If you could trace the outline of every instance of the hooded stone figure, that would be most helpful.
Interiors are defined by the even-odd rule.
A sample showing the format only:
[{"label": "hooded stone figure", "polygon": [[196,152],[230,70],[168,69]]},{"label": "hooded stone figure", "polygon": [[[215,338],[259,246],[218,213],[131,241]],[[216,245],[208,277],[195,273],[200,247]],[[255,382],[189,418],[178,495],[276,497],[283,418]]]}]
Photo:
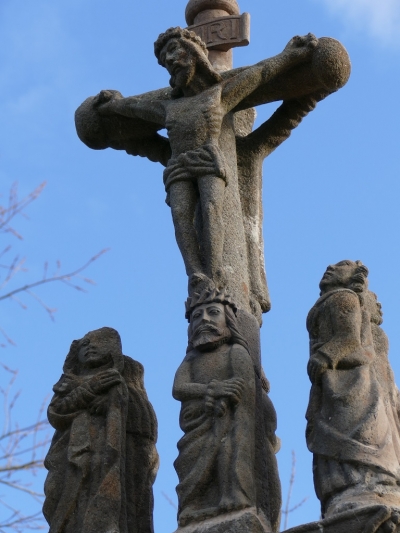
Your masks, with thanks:
[{"label": "hooded stone figure", "polygon": [[310,356],[308,371],[312,384],[307,415],[307,442],[309,450],[314,454],[313,470],[316,493],[321,502],[322,517],[331,517],[341,512],[378,504],[400,508],[400,428],[398,410],[398,393],[388,359],[388,343],[386,335],[380,327],[382,315],[374,294],[367,290],[368,269],[360,262],[342,261],[328,267],[320,283],[321,295],[309,313],[307,323],[310,339]]},{"label": "hooded stone figure", "polygon": [[157,438],[157,423],[155,415],[144,388],[143,367],[140,363],[122,354],[121,340],[118,332],[111,328],[102,328],[86,334],[83,338],[72,343],[63,368],[63,374],[53,389],[54,395],[48,409],[48,417],[51,424],[56,430],[45,463],[48,473],[45,485],[46,498],[43,509],[44,515],[50,526],[49,533],[153,533],[153,496],[152,489],[159,463],[155,445]]}]

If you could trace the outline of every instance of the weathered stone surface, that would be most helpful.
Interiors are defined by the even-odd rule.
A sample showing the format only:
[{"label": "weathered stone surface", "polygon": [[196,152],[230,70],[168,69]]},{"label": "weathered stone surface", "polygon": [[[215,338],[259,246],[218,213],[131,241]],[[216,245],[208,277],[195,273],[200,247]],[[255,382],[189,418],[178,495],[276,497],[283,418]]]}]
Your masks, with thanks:
[{"label": "weathered stone surface", "polygon": [[388,359],[388,341],[380,325],[382,321],[382,312],[375,294],[367,290],[367,280],[368,270],[361,262],[343,261],[328,267],[320,283],[321,296],[309,313],[307,323],[310,339],[310,355],[308,370],[312,386],[307,414],[307,442],[309,450],[314,454],[314,482],[317,495],[321,502],[322,516],[327,518],[350,509],[357,509],[381,503],[390,506],[400,508],[400,445],[399,394]]},{"label": "weathered stone surface", "polygon": [[255,472],[256,494],[256,507],[262,515],[268,517],[272,531],[279,531],[282,500],[281,491],[281,485],[278,470],[276,455],[280,448],[280,439],[276,436],[277,426],[277,417],[275,409],[269,396],[270,386],[261,365],[260,331],[258,323],[254,316],[240,309],[237,312],[238,329],[246,340],[250,356],[253,362],[255,374],[256,402],[255,411]]},{"label": "weathered stone surface", "polygon": [[119,334],[110,327],[89,332],[81,339],[73,342],[64,364],[63,374],[54,388],[54,395],[48,410],[49,421],[56,430],[45,463],[48,473],[45,485],[46,498],[43,509],[44,515],[50,526],[49,533],[153,533],[153,497],[152,488],[158,468],[158,456],[155,446],[157,435],[157,422],[152,406],[148,400],[143,381],[143,366],[129,357],[123,355]]},{"label": "weathered stone surface", "polygon": [[[175,463],[179,479],[177,490],[179,502],[178,519],[181,528],[243,509],[257,508],[260,515],[268,526],[267,531],[276,531],[278,527],[280,506],[280,487],[275,456],[279,442],[275,435],[276,414],[266,392],[262,391],[261,378],[249,352],[248,343],[240,331],[236,317],[236,306],[226,293],[215,290],[207,290],[188,299],[187,316],[190,320],[188,352],[176,374],[173,390],[174,398],[182,402],[180,418],[180,425],[184,435],[178,444],[179,455]],[[267,467],[257,462],[256,436],[263,442]],[[263,487],[256,472],[258,467],[263,474],[270,474],[268,488]],[[257,434],[256,421],[260,421]],[[263,481],[268,484],[268,477]]]},{"label": "weathered stone surface", "polygon": [[223,515],[194,524],[178,529],[176,533],[260,533],[266,533],[270,531],[269,527],[260,518],[255,509],[246,509],[246,510]]},{"label": "weathered stone surface", "polygon": [[338,514],[333,517],[293,528],[289,529],[284,533],[398,533],[400,530],[400,509],[392,508],[382,505],[376,505],[362,509],[352,510]]},{"label": "weathered stone surface", "polygon": [[[172,27],[155,42],[155,53],[159,63],[169,71],[171,88],[125,98],[117,91],[103,91],[84,102],[76,112],[76,127],[80,139],[93,149],[114,148],[161,163],[165,168],[163,175],[168,204],[171,208],[176,237],[185,265],[188,279],[190,329],[188,352],[176,375],[173,394],[182,404],[180,423],[185,434],[178,444],[179,455],[175,463],[178,474],[179,528],[217,527],[214,531],[278,531],[281,494],[275,454],[280,447],[276,434],[276,413],[268,396],[269,384],[262,371],[259,338],[260,316],[271,308],[265,272],[262,227],[262,163],[320,101],[346,83],[350,73],[350,62],[346,51],[336,40],[312,36],[294,37],[280,54],[249,67],[232,69],[232,45],[247,42],[249,33],[248,16],[241,16],[237,0],[189,0],[186,12],[187,23],[206,39],[206,44],[193,32]],[[252,133],[255,106],[283,100],[282,104],[268,120]],[[168,139],[157,133],[167,128]]]},{"label": "weathered stone surface", "polygon": [[[292,39],[281,54],[250,67],[218,72],[209,61],[205,44],[191,31],[174,28],[161,35],[154,47],[160,63],[169,71],[172,90],[165,89],[126,99],[116,91],[103,91],[96,97],[87,100],[76,112],[76,127],[81,140],[92,148],[102,149],[108,146],[160,162],[165,166],[164,183],[172,213],[178,245],[182,254],[189,279],[189,294],[206,286],[209,280],[229,291],[243,310],[253,313],[261,321],[261,313],[270,310],[270,299],[266,283],[263,253],[261,191],[261,169],[263,159],[288,137],[304,116],[315,107],[317,102],[346,83],[350,72],[349,56],[339,42],[329,39],[316,39],[312,34]],[[294,101],[284,103],[271,119],[254,132],[242,137],[235,129],[234,113],[250,107],[281,99]],[[208,20],[216,9],[204,10],[205,2],[194,2],[189,5],[190,19],[199,24]],[[225,0],[226,14],[237,15],[236,3]],[[168,131],[168,140],[156,133],[165,126]]]},{"label": "weathered stone surface", "polygon": [[236,0],[189,0],[186,8],[185,15],[186,21],[189,26],[197,22],[195,18],[205,12],[213,11],[217,10],[221,11],[226,15],[239,15],[240,11],[239,6]]},{"label": "weathered stone surface", "polygon": [[194,31],[202,40],[206,45],[208,50],[216,50],[229,51],[232,47],[247,46],[250,41],[250,17],[247,12],[240,16],[226,16],[214,18],[211,21],[205,20],[188,28],[190,31]]}]

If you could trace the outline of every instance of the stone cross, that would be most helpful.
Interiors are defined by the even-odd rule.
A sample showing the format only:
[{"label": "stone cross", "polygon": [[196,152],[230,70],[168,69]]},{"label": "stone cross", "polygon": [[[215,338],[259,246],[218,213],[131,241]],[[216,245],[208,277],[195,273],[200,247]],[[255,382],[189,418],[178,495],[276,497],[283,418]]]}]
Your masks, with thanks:
[{"label": "stone cross", "polygon": [[[293,38],[281,54],[250,67],[232,69],[232,46],[246,44],[249,38],[249,15],[241,15],[236,0],[189,0],[186,11],[186,19],[190,28],[207,40],[194,42],[194,32],[164,34],[156,44],[159,62],[170,72],[172,89],[164,89],[125,99],[118,91],[105,91],[86,100],[76,112],[76,127],[80,139],[93,149],[113,148],[126,150],[129,154],[142,156],[165,165],[164,180],[168,203],[171,207],[177,242],[183,257],[189,281],[189,295],[213,284],[230,292],[242,310],[252,315],[261,323],[261,314],[270,310],[270,299],[265,276],[261,194],[263,161],[292,131],[319,101],[345,84],[350,74],[350,61],[344,48],[335,40],[326,38],[318,39],[311,35]],[[283,100],[282,104],[269,120],[252,132],[254,116],[253,106]],[[166,50],[167,40],[178,42],[180,49],[173,53]],[[157,133],[166,126],[168,139]]]},{"label": "stone cross", "polygon": [[186,21],[189,26],[188,29],[194,31],[205,43],[209,52],[208,56],[211,63],[217,71],[229,70],[233,67],[232,47],[245,46],[249,44],[250,40],[250,15],[247,13],[240,15],[240,10],[236,0],[231,1],[227,0],[199,1],[190,0],[187,6],[185,14]]},{"label": "stone cross", "polygon": [[[191,533],[233,531],[244,533],[269,533],[279,530],[281,495],[275,456],[280,444],[275,435],[276,415],[268,395],[269,385],[262,371],[259,332],[262,314],[271,308],[265,273],[262,228],[262,166],[264,159],[284,141],[318,102],[344,85],[350,76],[350,61],[346,51],[337,40],[308,35],[291,39],[280,54],[251,66],[233,69],[231,48],[249,43],[249,14],[241,14],[236,0],[190,0],[186,9],[187,29],[171,28],[159,36],[154,46],[157,60],[170,74],[170,87],[126,98],[114,90],[107,90],[87,99],[75,113],[78,137],[90,148],[125,150],[128,154],[145,157],[164,166],[163,178],[167,203],[171,208],[177,243],[181,252],[188,278],[187,318],[193,325],[186,358],[177,373],[174,391],[175,398],[182,402],[181,426],[185,433],[179,444],[180,454],[175,464],[180,480],[178,488],[180,528],[189,526]],[[269,119],[253,131],[254,107],[276,101],[283,102]],[[196,442],[201,432],[203,442],[201,450]],[[159,134],[165,127],[168,137]],[[239,456],[231,447],[238,446]],[[238,437],[245,430],[246,438]]]}]

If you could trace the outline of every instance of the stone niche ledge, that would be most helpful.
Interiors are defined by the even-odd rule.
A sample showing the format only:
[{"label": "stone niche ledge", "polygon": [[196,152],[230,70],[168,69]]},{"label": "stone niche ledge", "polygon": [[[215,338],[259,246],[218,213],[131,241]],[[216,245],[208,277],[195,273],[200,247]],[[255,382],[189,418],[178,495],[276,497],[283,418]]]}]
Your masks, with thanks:
[{"label": "stone niche ledge", "polygon": [[[351,510],[338,514],[333,517],[295,527],[285,531],[284,533],[373,533],[383,531],[380,526],[391,521],[391,517],[396,514],[400,513],[400,509],[396,509],[381,505],[375,505],[355,510]],[[396,528],[391,531],[400,532],[400,525],[397,524]]]},{"label": "stone niche ledge", "polygon": [[232,512],[179,528],[175,533],[270,533],[271,529],[257,512],[255,508],[249,508],[242,511]]}]

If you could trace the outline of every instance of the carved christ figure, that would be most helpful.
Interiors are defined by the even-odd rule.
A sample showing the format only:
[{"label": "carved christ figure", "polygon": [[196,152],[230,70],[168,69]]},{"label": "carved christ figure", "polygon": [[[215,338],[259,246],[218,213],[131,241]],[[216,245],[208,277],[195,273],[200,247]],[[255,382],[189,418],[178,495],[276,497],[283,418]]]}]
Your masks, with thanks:
[{"label": "carved christ figure", "polygon": [[[251,310],[257,316],[271,308],[264,273],[261,227],[261,167],[263,159],[288,137],[304,116],[315,107],[316,102],[342,86],[348,79],[350,66],[347,54],[341,45],[332,39],[316,39],[311,33],[304,37],[294,37],[280,54],[251,66],[218,73],[209,62],[206,46],[194,32],[179,28],[171,28],[159,36],[155,44],[155,53],[159,63],[169,71],[171,90],[164,89],[125,99],[118,91],[101,91],[96,97],[87,99],[76,112],[77,135],[89,146],[96,149],[109,147],[126,150],[129,154],[144,156],[165,166],[164,181],[168,203],[171,208],[177,243],[181,252],[189,279],[189,292],[209,286],[209,278],[218,286],[226,286],[243,309]],[[235,120],[238,111],[281,99],[285,100],[276,113],[253,133],[238,129]],[[168,139],[156,132],[167,128]]]},{"label": "carved christ figure", "polygon": [[[194,284],[205,275],[218,284],[225,283],[222,258],[224,239],[224,227],[222,216],[225,189],[231,179],[236,179],[236,164],[226,160],[227,145],[235,143],[235,137],[224,134],[223,125],[233,120],[231,112],[242,100],[273,77],[309,57],[317,44],[316,38],[310,34],[304,37],[295,37],[288,44],[282,53],[248,68],[225,80],[214,70],[208,59],[205,45],[194,32],[173,27],[159,37],[155,44],[155,53],[160,64],[166,68],[171,76],[172,96],[171,100],[142,102],[135,97],[121,98],[117,92],[102,91],[98,97],[98,111],[102,114],[119,114],[129,117],[136,117],[153,122],[167,129],[172,153],[164,173],[164,182],[167,194],[167,202],[171,207],[177,242],[185,264],[187,275]],[[203,238],[200,244],[193,223],[198,199],[201,211]],[[202,245],[203,253],[199,252]]]}]

